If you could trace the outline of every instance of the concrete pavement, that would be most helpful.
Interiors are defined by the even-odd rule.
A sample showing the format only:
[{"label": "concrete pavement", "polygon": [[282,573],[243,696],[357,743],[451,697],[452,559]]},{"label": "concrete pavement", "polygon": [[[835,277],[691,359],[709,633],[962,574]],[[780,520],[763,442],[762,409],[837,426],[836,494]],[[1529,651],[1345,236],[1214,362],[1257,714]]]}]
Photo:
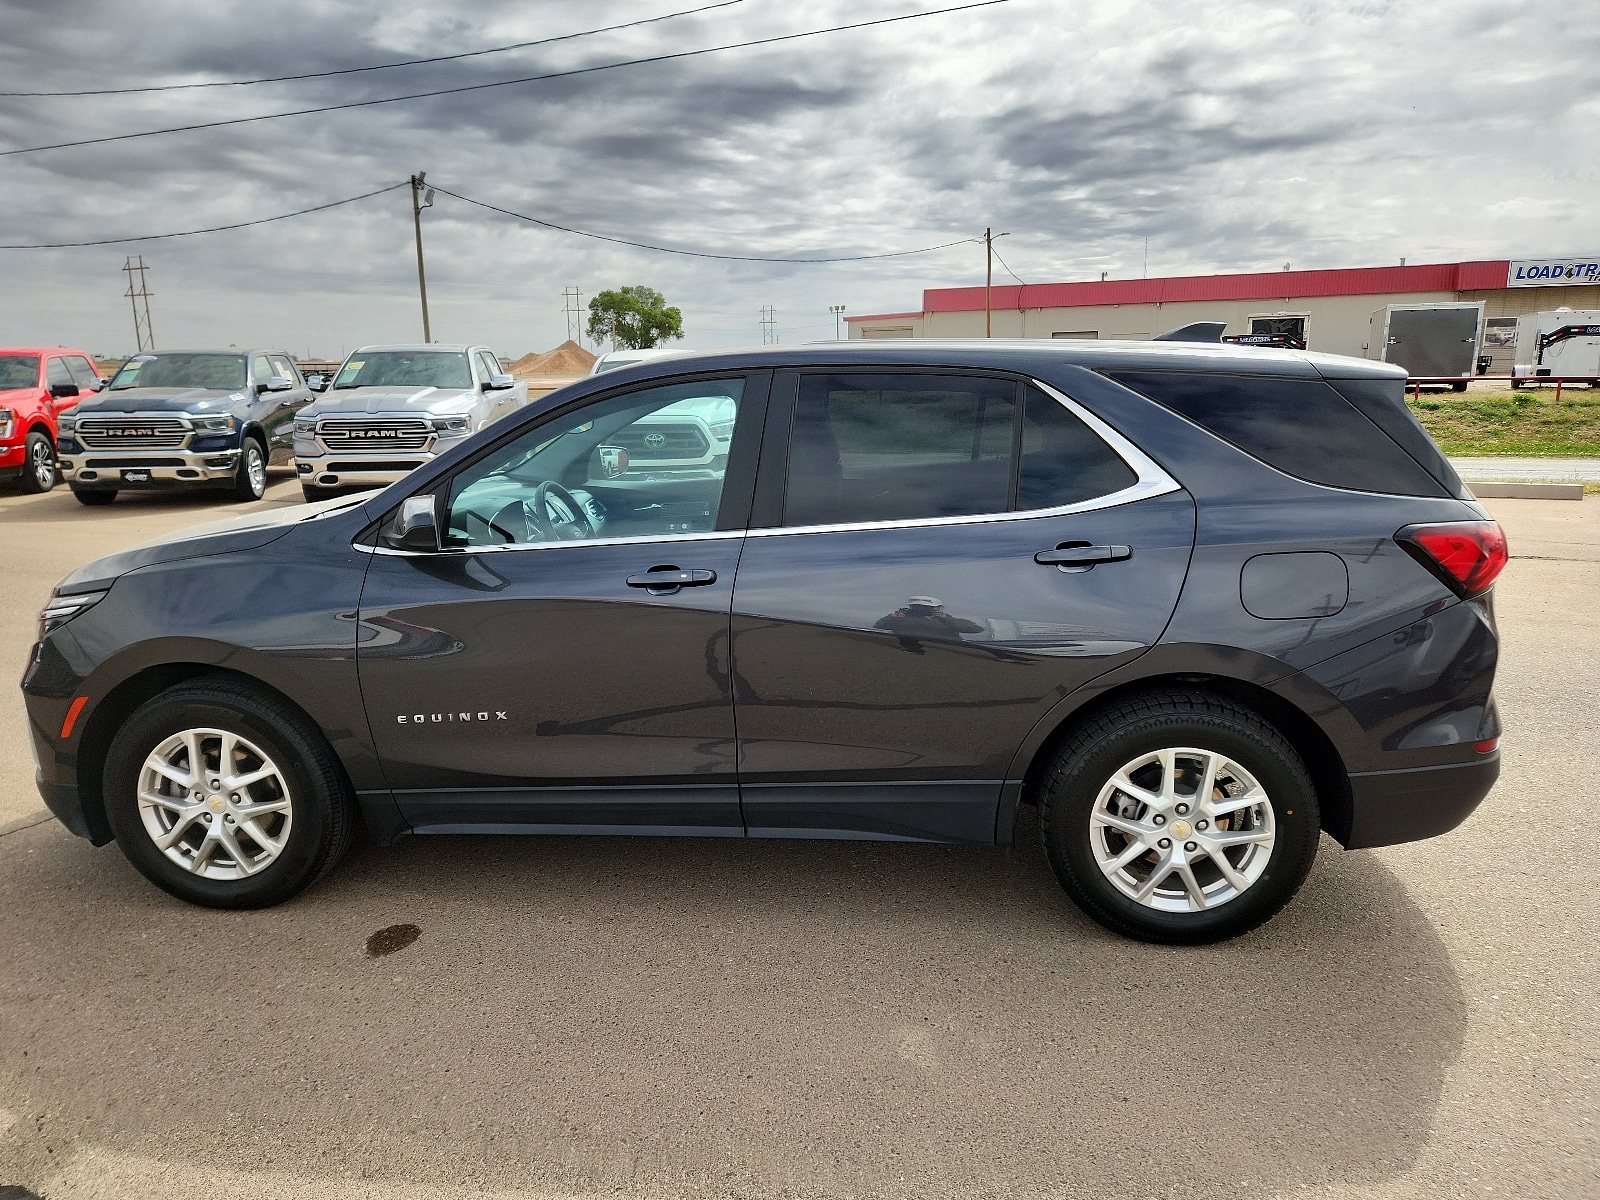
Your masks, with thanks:
[{"label": "concrete pavement", "polygon": [[[1516,556],[1496,591],[1504,651],[1497,690],[1506,727],[1502,783],[1460,831],[1410,846],[1344,854],[1327,841],[1302,895],[1271,924],[1238,942],[1202,949],[1150,947],[1116,939],[1078,915],[1053,881],[1029,821],[1010,860],[995,850],[861,843],[436,838],[356,851],[329,880],[293,903],[261,913],[217,913],[185,906],[148,886],[111,847],[95,850],[48,822],[22,828],[38,811],[14,687],[0,702],[0,809],[12,819],[0,856],[0,1181],[49,1197],[719,1197],[1584,1197],[1600,1195],[1597,913],[1589,804],[1591,747],[1600,742],[1600,498],[1576,502],[1491,500]],[[0,500],[0,604],[11,617],[0,643],[16,679],[48,584],[88,556],[214,515],[195,501],[146,500],[90,511],[62,495]],[[404,922],[421,927],[415,943],[377,959],[364,952],[373,931]]]},{"label": "concrete pavement", "polygon": [[1463,480],[1470,484],[1476,482],[1536,483],[1585,483],[1600,482],[1600,458],[1545,458],[1508,457],[1462,457],[1449,460]]}]

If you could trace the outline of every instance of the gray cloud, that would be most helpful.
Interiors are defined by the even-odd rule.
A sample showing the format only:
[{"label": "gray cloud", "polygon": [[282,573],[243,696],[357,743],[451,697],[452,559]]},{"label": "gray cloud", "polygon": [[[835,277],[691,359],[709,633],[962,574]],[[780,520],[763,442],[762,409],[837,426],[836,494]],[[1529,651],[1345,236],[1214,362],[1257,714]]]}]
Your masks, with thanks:
[{"label": "gray cloud", "polygon": [[[1592,70],[1600,35],[1558,0],[1425,0],[1405,5],[1220,1],[1197,10],[1144,0],[1019,1],[992,9],[766,48],[391,105],[0,160],[0,241],[69,240],[242,221],[369,190],[421,168],[450,189],[555,222],[683,248],[776,255],[883,252],[1005,228],[1005,259],[1028,281],[1137,274],[1148,237],[1151,273],[1346,265],[1600,249],[1599,79]],[[168,345],[268,340],[314,353],[418,334],[409,210],[402,192],[288,223],[130,248],[0,254],[0,313],[11,338],[125,350],[131,335],[119,268],[128,249],[151,262],[157,335]],[[374,7],[323,0],[283,4],[4,0],[0,78],[48,87],[109,86],[334,69],[560,33],[670,11],[676,0],[594,5],[567,0]],[[967,245],[922,258],[822,267],[718,263],[656,255],[537,229],[442,198],[424,215],[435,331],[519,354],[561,340],[560,289],[651,283],[685,309],[691,345],[758,341],[757,308],[776,304],[785,341],[832,336],[831,302],[862,312],[916,308],[923,287],[981,282],[982,251]],[[131,97],[0,101],[0,145],[12,147],[476,83],[909,11],[906,1],[748,2],[727,10],[536,50],[327,80]]]}]

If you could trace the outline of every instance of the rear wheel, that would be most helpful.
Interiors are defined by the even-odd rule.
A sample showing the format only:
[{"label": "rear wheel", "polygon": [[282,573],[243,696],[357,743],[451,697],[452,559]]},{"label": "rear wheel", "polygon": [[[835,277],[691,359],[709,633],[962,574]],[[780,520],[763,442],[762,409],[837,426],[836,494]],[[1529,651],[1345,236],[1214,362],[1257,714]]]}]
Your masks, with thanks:
[{"label": "rear wheel", "polygon": [[58,477],[53,443],[47,434],[37,430],[29,433],[25,445],[25,460],[20,483],[21,491],[34,494],[47,493],[55,486]]},{"label": "rear wheel", "polygon": [[303,715],[275,699],[233,682],[199,682],[175,686],[140,707],[118,732],[108,755],[104,777],[105,809],[120,849],[139,871],[167,892],[194,903],[219,908],[262,908],[291,898],[328,872],[349,848],[355,809],[346,783],[328,744]]},{"label": "rear wheel", "polygon": [[232,493],[233,499],[239,502],[251,502],[263,499],[266,488],[266,452],[261,443],[253,437],[246,437],[242,445],[236,481]]},{"label": "rear wheel", "polygon": [[1041,825],[1050,861],[1063,887],[1088,916],[1115,932],[1144,941],[1198,945],[1238,936],[1267,920],[1292,898],[1308,872],[1316,852],[1320,821],[1314,787],[1302,761],[1280,734],[1255,713],[1220,697],[1175,691],[1130,698],[1097,715],[1064,744],[1042,785]]},{"label": "rear wheel", "polygon": [[116,489],[81,489],[74,487],[71,492],[79,502],[87,506],[102,506],[111,504],[116,498],[117,493]]}]

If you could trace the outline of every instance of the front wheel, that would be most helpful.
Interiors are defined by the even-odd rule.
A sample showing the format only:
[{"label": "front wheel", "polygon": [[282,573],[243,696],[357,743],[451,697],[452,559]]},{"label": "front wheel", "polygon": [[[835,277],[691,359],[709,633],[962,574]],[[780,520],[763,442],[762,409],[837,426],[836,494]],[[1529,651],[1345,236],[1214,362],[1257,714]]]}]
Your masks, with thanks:
[{"label": "front wheel", "polygon": [[131,863],[157,886],[191,903],[220,908],[258,908],[285,901],[315,882],[338,862],[350,843],[355,811],[346,781],[326,741],[303,716],[280,701],[230,680],[179,684],[144,704],[124,723],[112,743],[104,769],[104,806],[118,845]]},{"label": "front wheel", "polygon": [[57,482],[56,460],[53,443],[47,434],[35,430],[28,435],[25,445],[25,460],[20,485],[25,493],[39,494],[51,491]]},{"label": "front wheel", "polygon": [[266,453],[261,443],[252,437],[246,437],[242,445],[236,480],[232,493],[233,499],[239,502],[251,502],[263,499],[266,488]]},{"label": "front wheel", "polygon": [[1203,944],[1238,936],[1266,921],[1291,899],[1308,873],[1316,852],[1320,822],[1315,790],[1300,756],[1276,730],[1251,710],[1209,694],[1174,692],[1132,697],[1100,713],[1065,742],[1041,787],[1041,826],[1051,864],[1066,891],[1088,916],[1117,933],[1149,942]]}]

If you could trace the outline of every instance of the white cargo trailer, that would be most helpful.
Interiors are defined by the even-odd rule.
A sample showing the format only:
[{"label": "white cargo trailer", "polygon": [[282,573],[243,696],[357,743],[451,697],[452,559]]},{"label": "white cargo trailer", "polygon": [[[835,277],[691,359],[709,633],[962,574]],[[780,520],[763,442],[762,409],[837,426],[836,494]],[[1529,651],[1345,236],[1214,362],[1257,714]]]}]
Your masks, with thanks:
[{"label": "white cargo trailer", "polygon": [[1412,379],[1460,379],[1453,387],[1462,392],[1473,375],[1483,330],[1484,302],[1474,302],[1388,305],[1372,313],[1366,357],[1404,366]]},{"label": "white cargo trailer", "polygon": [[1522,315],[1517,321],[1512,373],[1513,387],[1547,377],[1588,383],[1590,387],[1600,386],[1600,310],[1557,310]]}]

